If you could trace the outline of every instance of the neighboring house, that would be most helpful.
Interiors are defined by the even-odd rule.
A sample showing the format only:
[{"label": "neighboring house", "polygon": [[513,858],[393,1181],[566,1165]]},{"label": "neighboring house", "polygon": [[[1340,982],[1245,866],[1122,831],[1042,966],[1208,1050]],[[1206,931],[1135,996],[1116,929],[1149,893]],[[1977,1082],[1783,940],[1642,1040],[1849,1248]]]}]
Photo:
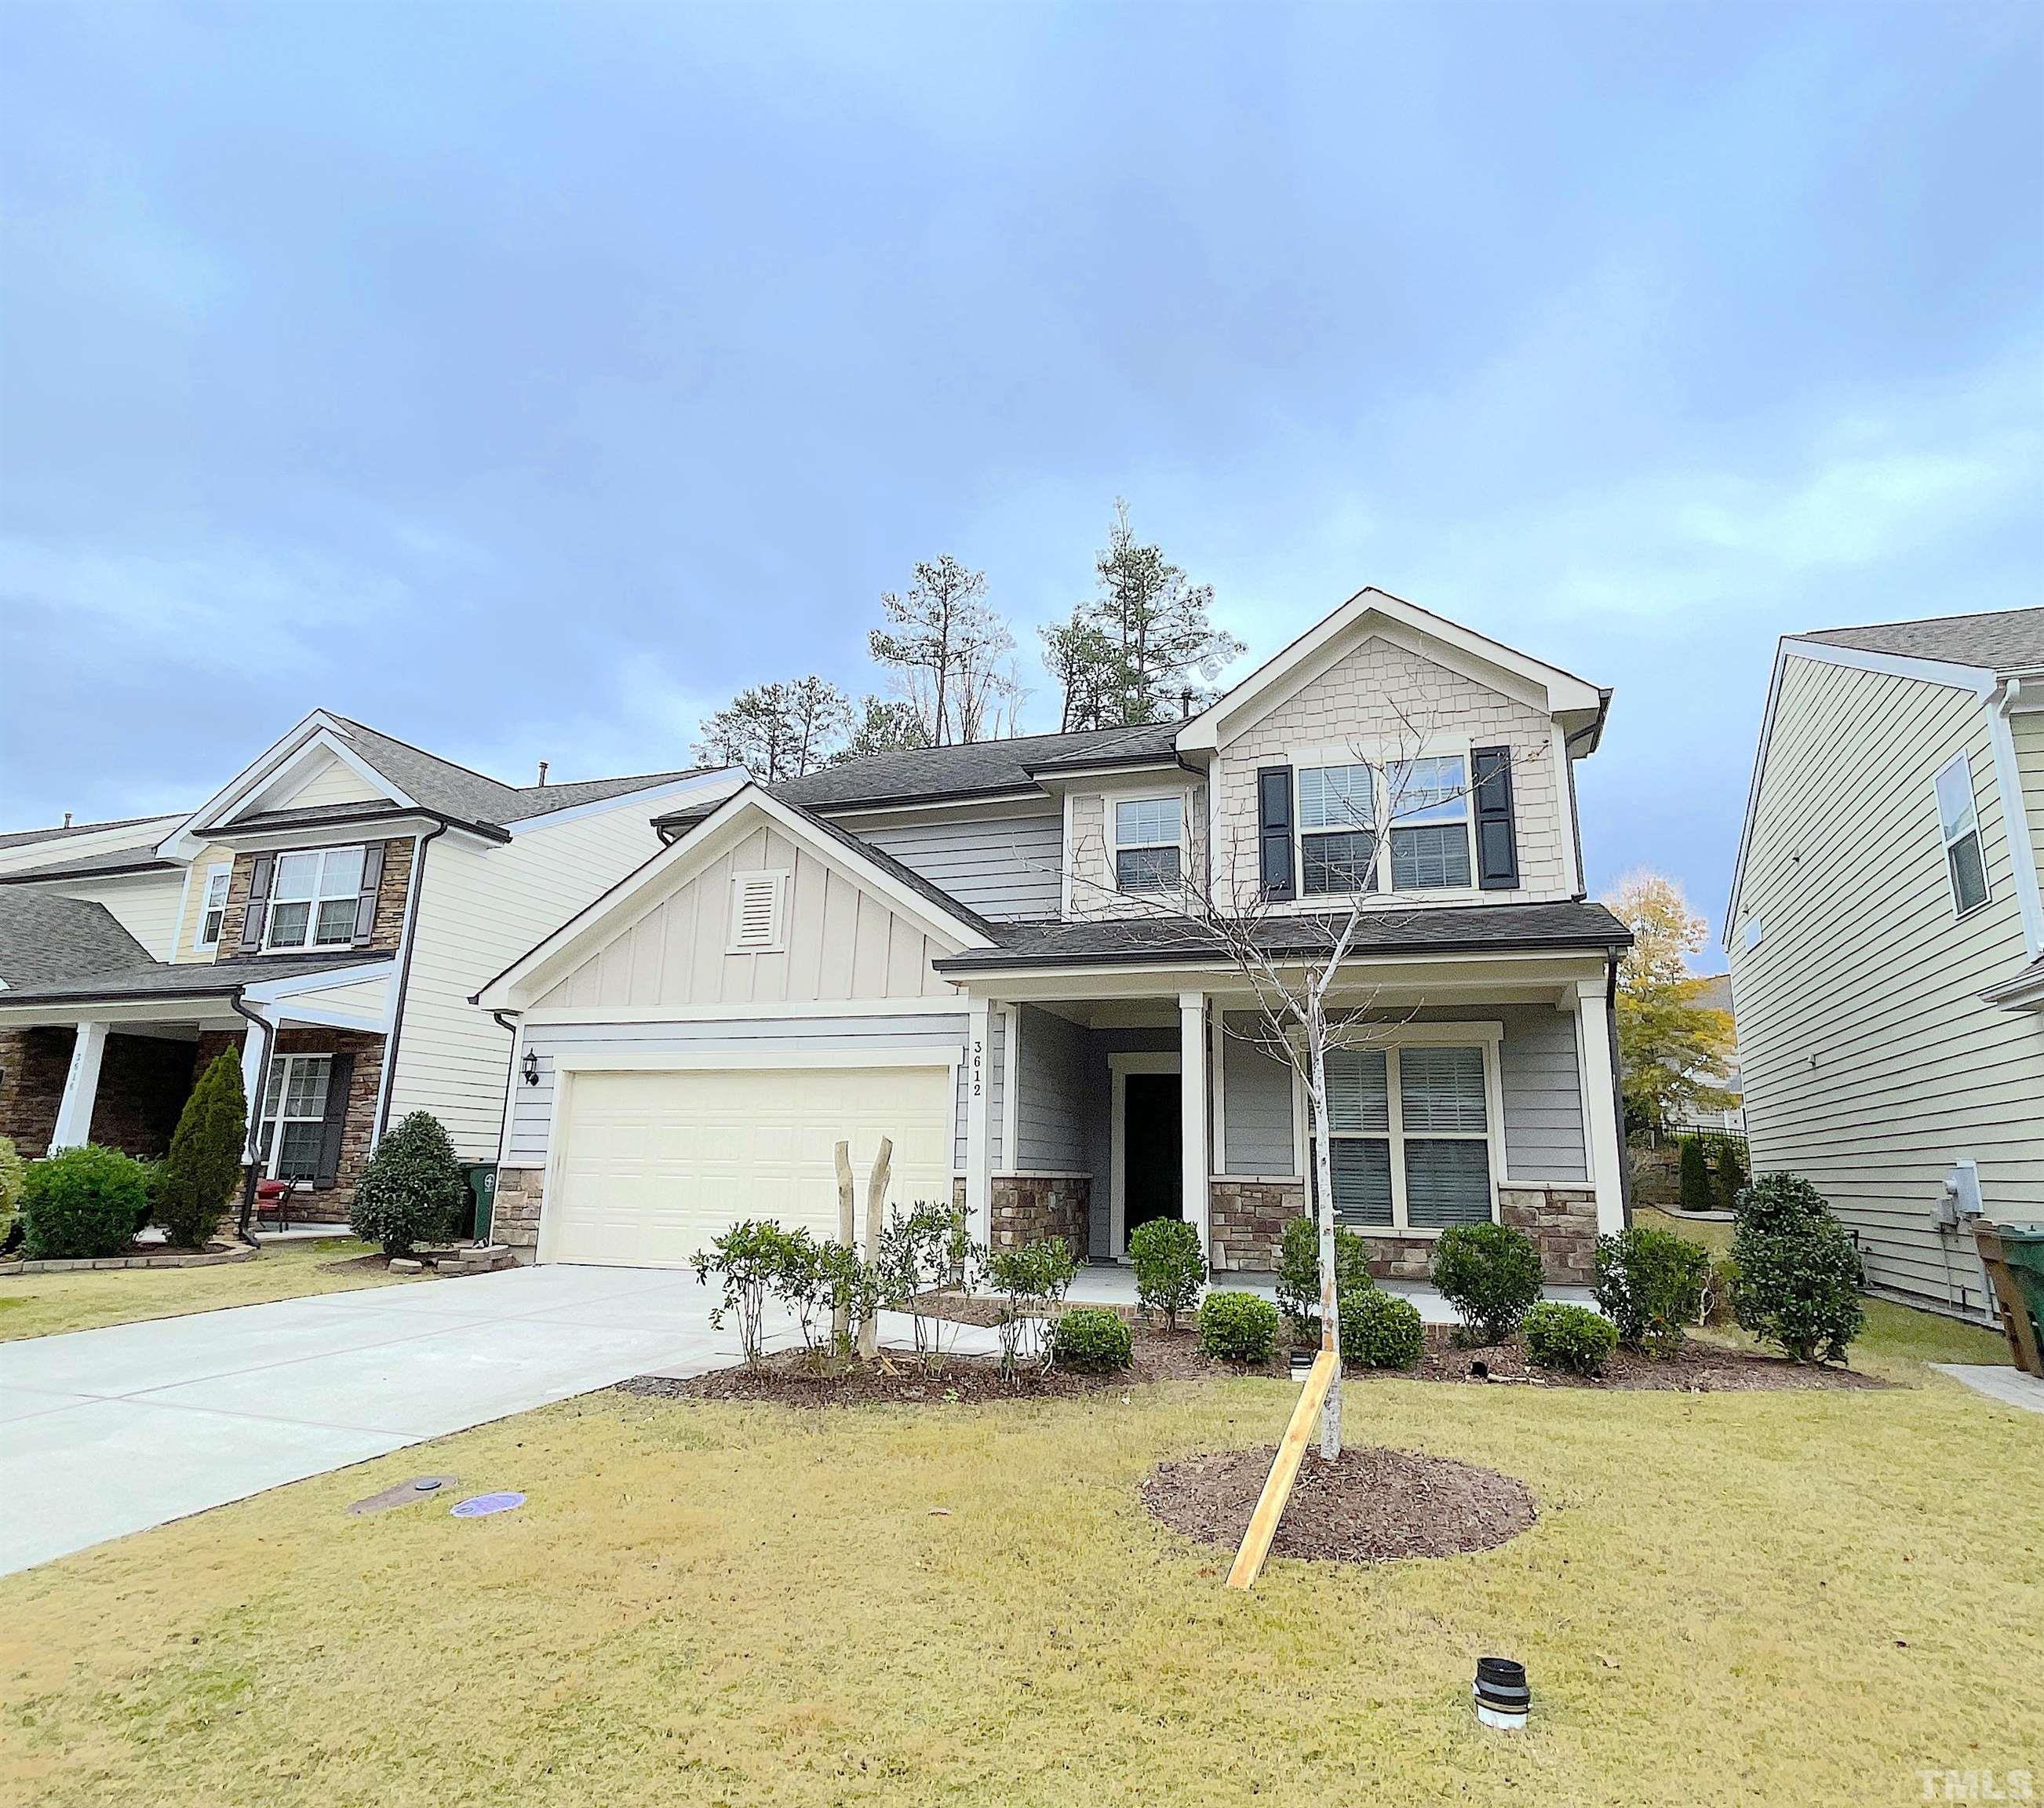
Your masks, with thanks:
[{"label": "neighboring house", "polygon": [[2040,909],[2039,859],[2044,844],[2044,608],[1827,631],[1784,638],[1775,663],[1725,928],[1739,1014],[1746,1122],[1754,1171],[1790,1170],[1807,1175],[1853,1230],[1875,1288],[1983,1320],[1993,1315],[1964,1208],[2003,1221],[2044,1218],[2044,909]]},{"label": "neighboring house", "polygon": [[659,850],[655,817],[725,798],[743,780],[738,771],[690,771],[516,788],[336,715],[315,712],[190,814],[0,837],[0,1128],[29,1158],[93,1140],[145,1156],[163,1152],[198,1070],[222,1048],[239,1048],[252,1102],[252,1151],[263,1172],[311,1183],[305,1216],[342,1218],[363,1162],[387,1125],[413,1109],[428,1109],[447,1125],[459,1155],[486,1160],[498,1147],[509,1037],[467,1002],[482,979]]},{"label": "neighboring house", "polygon": [[[1121,1257],[1135,1226],[1159,1215],[1192,1221],[1216,1270],[1270,1270],[1285,1223],[1306,1206],[1306,1114],[1290,1067],[1244,1041],[1254,997],[1178,889],[1206,876],[1262,917],[1269,946],[1293,947],[1359,894],[1368,908],[1339,1001],[1375,1012],[1377,1044],[1334,1056],[1335,1204],[1386,1275],[1421,1275],[1443,1226],[1502,1218],[1538,1239],[1552,1280],[1586,1280],[1595,1235],[1620,1228],[1625,1214],[1609,998],[1625,928],[1584,894],[1573,764],[1597,746],[1608,692],[1381,591],[1365,590],[1192,720],[889,755],[834,767],[670,818],[671,847],[482,987],[477,1002],[518,1023],[498,1190],[498,1233],[541,1260],[680,1264],[737,1218],[768,1217],[836,1234],[836,1144],[847,1141],[862,1186],[883,1134],[893,1141],[893,1199],[962,1202],[976,1235],[999,1244],[1055,1234],[1097,1260]],[[1411,762],[1432,799],[1387,836],[1374,833],[1392,758]]]},{"label": "neighboring house", "polygon": [[[1708,1084],[1731,1095],[1731,1102],[1717,1110],[1686,1102],[1675,1111],[1669,1127],[1677,1136],[1699,1133],[1743,1137],[1745,1131],[1739,1059],[1735,1040],[1722,1066],[1707,1074]],[[1730,975],[1711,975],[1697,997],[1698,1004],[1734,1016],[1735,1003]]]}]

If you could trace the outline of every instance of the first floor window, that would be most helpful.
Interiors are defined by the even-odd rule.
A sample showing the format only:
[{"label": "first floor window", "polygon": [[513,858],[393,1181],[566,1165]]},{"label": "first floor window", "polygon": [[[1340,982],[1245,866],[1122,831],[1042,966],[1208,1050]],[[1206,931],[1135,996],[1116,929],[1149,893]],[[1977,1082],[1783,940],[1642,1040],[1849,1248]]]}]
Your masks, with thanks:
[{"label": "first floor window", "polygon": [[356,845],[283,853],[276,862],[267,944],[270,948],[347,945],[353,941],[358,899],[364,871],[365,848]]},{"label": "first floor window", "polygon": [[198,945],[202,948],[217,948],[221,941],[231,878],[231,866],[221,865],[208,868],[202,922]]},{"label": "first floor window", "polygon": [[1969,763],[1961,753],[1938,772],[1934,786],[1949,880],[1956,914],[1961,916],[1987,902],[1989,894]]},{"label": "first floor window", "polygon": [[1466,760],[1458,755],[1394,763],[1386,769],[1393,891],[1466,888],[1471,883],[1469,792]]},{"label": "first floor window", "polygon": [[1376,856],[1375,771],[1368,764],[1301,768],[1297,777],[1301,891],[1305,894],[1347,894],[1374,890]]},{"label": "first floor window", "polygon": [[1116,889],[1125,894],[1169,891],[1179,885],[1181,869],[1182,798],[1175,797],[1124,800],[1115,802],[1115,858]]},{"label": "first floor window", "polygon": [[256,1148],[265,1169],[272,1178],[310,1181],[318,1178],[332,1057],[324,1055],[273,1057],[264,1092]]},{"label": "first floor window", "polygon": [[1464,1223],[1488,1221],[1493,1217],[1489,1111],[1485,1051],[1481,1046],[1410,1044],[1388,1048],[1332,1051],[1326,1058],[1330,1154],[1336,1218],[1345,1227],[1362,1229],[1435,1229]]}]

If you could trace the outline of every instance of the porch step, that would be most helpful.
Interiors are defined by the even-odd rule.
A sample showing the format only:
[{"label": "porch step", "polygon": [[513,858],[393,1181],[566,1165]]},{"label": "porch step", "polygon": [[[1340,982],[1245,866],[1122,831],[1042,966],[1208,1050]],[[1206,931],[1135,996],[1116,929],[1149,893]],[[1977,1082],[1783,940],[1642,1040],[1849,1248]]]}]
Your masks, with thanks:
[{"label": "porch step", "polygon": [[459,1276],[497,1271],[517,1265],[513,1252],[505,1246],[494,1244],[482,1248],[467,1248],[441,1252],[432,1256],[432,1264],[436,1272],[442,1276]]}]

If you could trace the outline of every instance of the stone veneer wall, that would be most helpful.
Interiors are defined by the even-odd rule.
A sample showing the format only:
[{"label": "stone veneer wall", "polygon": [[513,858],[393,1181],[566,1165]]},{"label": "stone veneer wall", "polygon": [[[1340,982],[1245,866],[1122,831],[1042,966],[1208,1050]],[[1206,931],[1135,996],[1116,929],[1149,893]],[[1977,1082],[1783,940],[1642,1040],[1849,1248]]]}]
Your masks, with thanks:
[{"label": "stone veneer wall", "polygon": [[1209,1178],[1209,1264],[1216,1271],[1268,1271],[1275,1268],[1285,1225],[1304,1211],[1304,1187],[1297,1181],[1247,1179],[1218,1175]]},{"label": "stone veneer wall", "polygon": [[1589,1187],[1545,1186],[1500,1189],[1500,1214],[1503,1221],[1531,1235],[1540,1251],[1543,1276],[1550,1284],[1589,1285],[1593,1279],[1593,1259],[1597,1230],[1595,1192]]},{"label": "stone veneer wall", "polygon": [[528,1264],[536,1260],[544,1176],[544,1168],[502,1168],[499,1169],[494,1201],[491,1236],[494,1242],[509,1248],[520,1263]]},{"label": "stone veneer wall", "polygon": [[0,1032],[0,1134],[10,1137],[23,1160],[40,1160],[48,1151],[67,1074],[75,1033],[71,1029],[52,1027]]},{"label": "stone veneer wall", "polygon": [[991,1247],[998,1249],[1058,1237],[1066,1241],[1080,1263],[1087,1259],[1091,1181],[1088,1176],[997,1175],[992,1179]]},{"label": "stone veneer wall", "polygon": [[141,1159],[155,1159],[166,1154],[195,1076],[194,1043],[113,1032],[106,1039],[90,1127],[90,1141]]},{"label": "stone veneer wall", "polygon": [[[414,844],[409,837],[385,840],[382,843],[384,858],[371,940],[363,954],[394,952],[400,942],[409,891]],[[239,956],[256,853],[244,852],[236,855],[230,876],[229,895],[224,912],[220,946],[221,959]],[[294,849],[280,848],[263,852],[279,856]]]}]

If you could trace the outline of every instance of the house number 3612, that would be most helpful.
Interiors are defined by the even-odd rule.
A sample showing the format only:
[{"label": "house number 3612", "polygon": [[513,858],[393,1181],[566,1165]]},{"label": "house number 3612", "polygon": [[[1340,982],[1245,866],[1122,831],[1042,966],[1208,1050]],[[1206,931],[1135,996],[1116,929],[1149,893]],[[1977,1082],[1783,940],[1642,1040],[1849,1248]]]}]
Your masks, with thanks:
[{"label": "house number 3612", "polygon": [[972,1040],[970,1052],[971,1070],[971,1093],[975,1098],[982,1095],[983,1083],[984,1044],[982,1039],[976,1037]]}]

